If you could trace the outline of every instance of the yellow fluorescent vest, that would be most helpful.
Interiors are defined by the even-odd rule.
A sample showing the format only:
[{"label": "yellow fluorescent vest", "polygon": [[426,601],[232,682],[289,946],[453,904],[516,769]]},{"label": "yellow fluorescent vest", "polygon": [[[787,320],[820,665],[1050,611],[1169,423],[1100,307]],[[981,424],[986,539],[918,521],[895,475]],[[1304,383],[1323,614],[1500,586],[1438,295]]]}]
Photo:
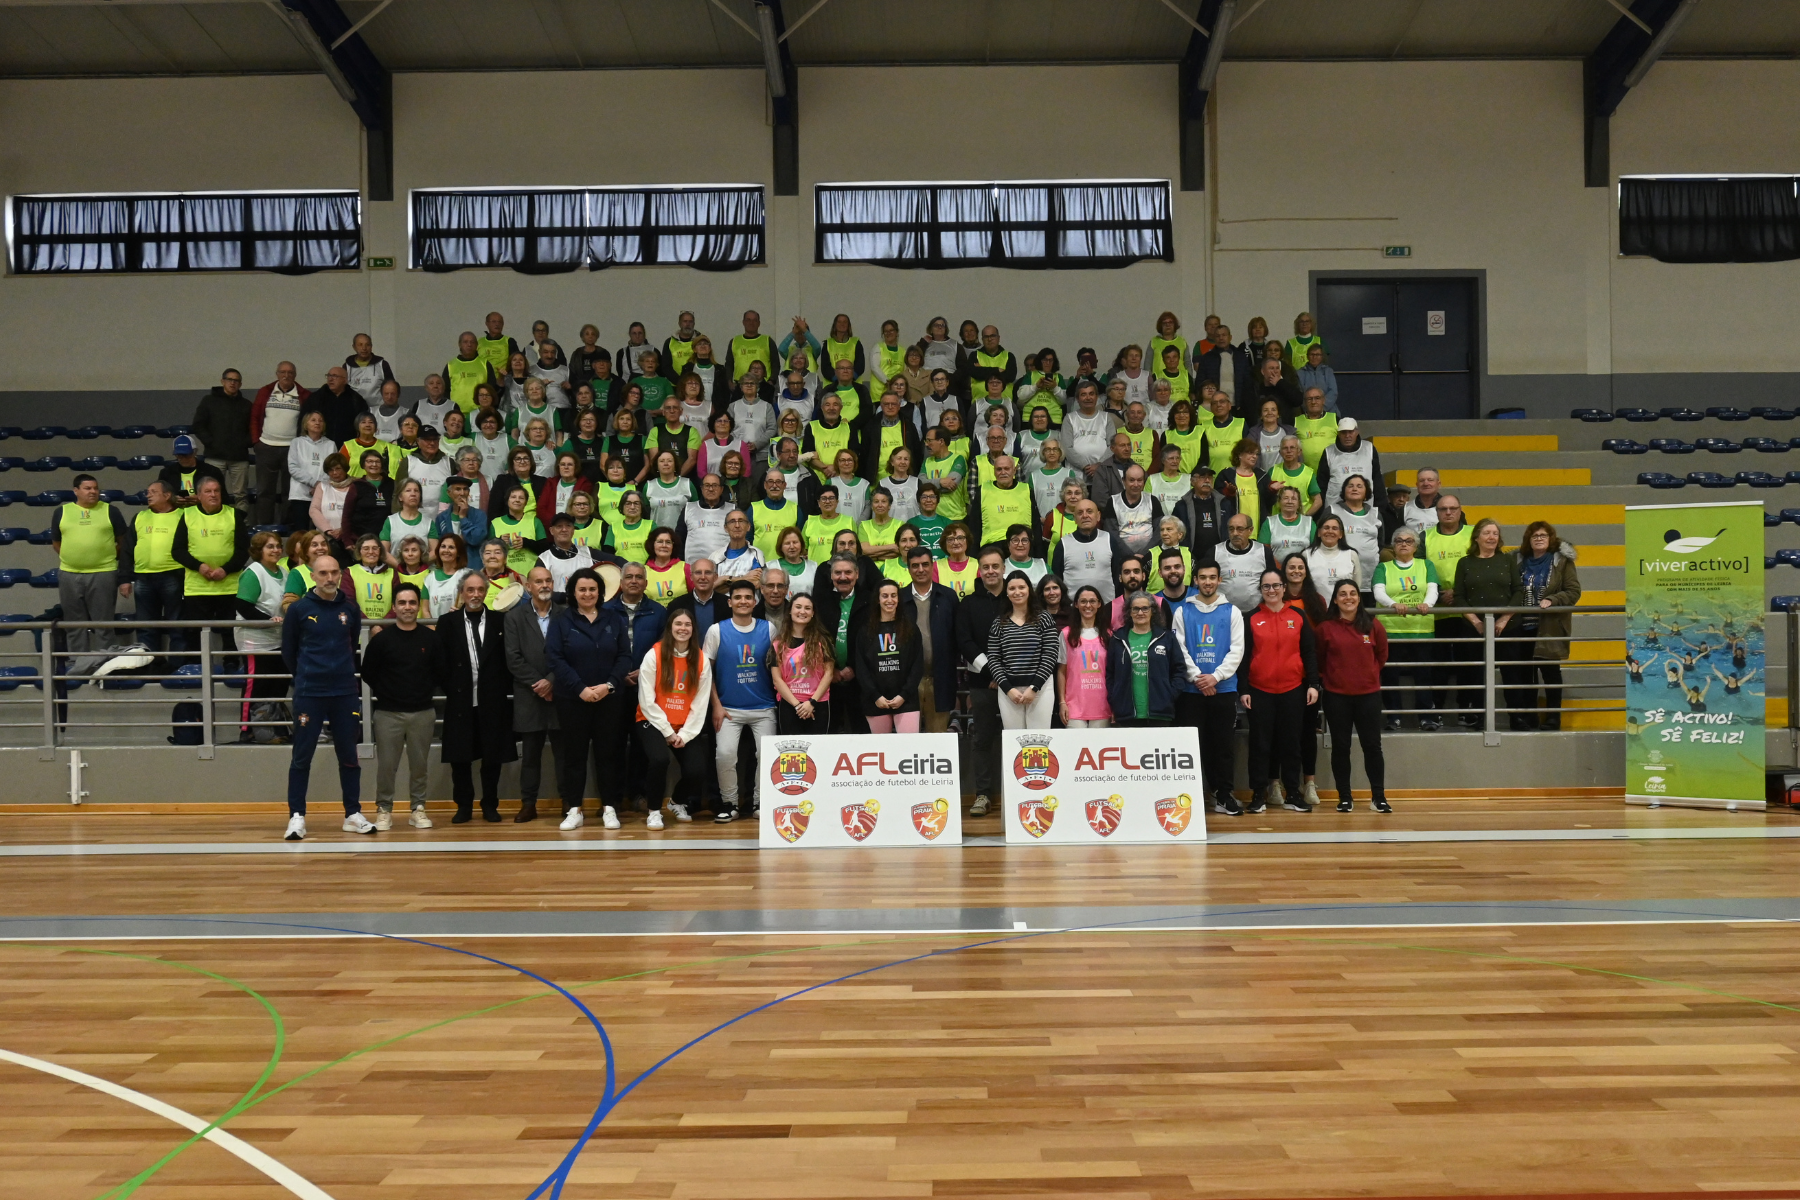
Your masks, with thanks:
[{"label": "yellow fluorescent vest", "polygon": [[729,351],[732,367],[732,383],[736,382],[747,372],[751,362],[761,362],[765,369],[765,378],[774,378],[773,362],[774,346],[771,338],[766,333],[753,338],[748,338],[738,334],[730,339]]},{"label": "yellow fluorescent vest", "polygon": [[70,501],[62,505],[58,526],[59,548],[58,570],[74,573],[96,573],[116,570],[118,566],[117,541],[112,527],[110,506],[103,501],[88,509]]},{"label": "yellow fluorescent vest", "polygon": [[474,390],[480,384],[488,381],[490,362],[479,353],[472,362],[453,357],[446,365],[450,398],[466,414],[474,409]]},{"label": "yellow fluorescent vest", "polygon": [[1006,541],[1006,530],[1015,523],[1031,527],[1032,492],[1028,485],[1015,483],[1011,489],[1003,489],[991,483],[980,493],[982,522],[981,541],[983,545]]},{"label": "yellow fluorescent vest", "polygon": [[[238,517],[237,510],[228,505],[209,516],[196,506],[182,510],[187,532],[188,552],[199,562],[220,568],[233,554]],[[187,570],[184,579],[184,594],[236,596],[239,574],[232,573],[217,581],[208,580],[197,571]]]},{"label": "yellow fluorescent vest", "polygon": [[173,509],[166,513],[158,514],[146,508],[139,511],[134,520],[135,539],[134,567],[137,574],[169,572],[178,568],[170,553],[175,532],[183,517],[183,510]]}]

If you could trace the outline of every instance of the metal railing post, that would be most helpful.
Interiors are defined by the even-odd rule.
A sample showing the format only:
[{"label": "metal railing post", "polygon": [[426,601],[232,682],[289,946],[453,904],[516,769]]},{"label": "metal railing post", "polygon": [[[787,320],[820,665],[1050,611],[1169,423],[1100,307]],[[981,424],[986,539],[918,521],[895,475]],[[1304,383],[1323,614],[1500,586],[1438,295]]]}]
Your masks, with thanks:
[{"label": "metal railing post", "polygon": [[[361,708],[362,718],[360,728],[361,739],[357,748],[358,759],[374,759],[372,692],[366,678],[359,676],[361,690]],[[365,656],[374,629],[369,625],[363,624],[360,634],[360,652]]]},{"label": "metal railing post", "polygon": [[1495,614],[1487,613],[1482,617],[1484,642],[1483,648],[1485,677],[1483,742],[1486,747],[1498,746],[1500,742],[1497,726],[1496,707],[1497,646],[1496,641]]},{"label": "metal railing post", "polygon": [[214,711],[213,698],[213,664],[211,638],[212,626],[206,625],[200,629],[200,656],[203,717],[202,726],[202,741],[199,757],[202,761],[215,759]]},{"label": "metal railing post", "polygon": [[40,762],[53,760],[57,743],[55,686],[53,681],[55,673],[54,642],[56,627],[55,622],[41,631],[41,647],[40,666],[43,700],[44,739],[40,749]]}]

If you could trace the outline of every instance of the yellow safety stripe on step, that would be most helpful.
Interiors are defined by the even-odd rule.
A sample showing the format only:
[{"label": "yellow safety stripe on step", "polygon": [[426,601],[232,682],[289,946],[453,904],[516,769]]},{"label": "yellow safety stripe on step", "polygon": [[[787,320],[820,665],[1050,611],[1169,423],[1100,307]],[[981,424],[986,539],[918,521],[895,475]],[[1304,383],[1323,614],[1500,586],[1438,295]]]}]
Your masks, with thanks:
[{"label": "yellow safety stripe on step", "polygon": [[[1586,486],[1591,484],[1591,470],[1584,468],[1524,468],[1502,469],[1447,468],[1439,471],[1441,486],[1448,489],[1478,487],[1523,486]],[[1402,485],[1416,488],[1418,470],[1387,471],[1387,482],[1391,485]]]},{"label": "yellow safety stripe on step", "polygon": [[1517,526],[1521,528],[1535,520],[1545,520],[1558,527],[1578,525],[1622,525],[1625,505],[1621,504],[1523,505],[1477,505],[1465,505],[1464,511],[1470,523],[1484,518],[1492,518],[1504,527]]},{"label": "yellow safety stripe on step", "polygon": [[1577,568],[1588,566],[1624,566],[1624,545],[1598,545],[1578,544]]},{"label": "yellow safety stripe on step", "polygon": [[1370,439],[1382,453],[1455,453],[1500,451],[1513,452],[1554,451],[1559,449],[1558,435],[1432,436],[1388,436],[1376,435]]}]

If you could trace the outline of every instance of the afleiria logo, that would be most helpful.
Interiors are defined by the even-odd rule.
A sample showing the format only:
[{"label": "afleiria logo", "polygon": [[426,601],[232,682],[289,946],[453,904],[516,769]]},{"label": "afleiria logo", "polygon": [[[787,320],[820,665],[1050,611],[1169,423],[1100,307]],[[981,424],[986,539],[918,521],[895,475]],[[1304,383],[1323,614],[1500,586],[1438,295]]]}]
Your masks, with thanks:
[{"label": "afleiria logo", "polygon": [[1710,546],[1726,531],[1722,528],[1712,535],[1686,536],[1677,529],[1667,529],[1662,536],[1665,552],[1683,557],[1672,559],[1639,558],[1639,574],[1663,574],[1705,572],[1748,572],[1752,563],[1748,556],[1725,558],[1711,556],[1704,558],[1689,557]]}]

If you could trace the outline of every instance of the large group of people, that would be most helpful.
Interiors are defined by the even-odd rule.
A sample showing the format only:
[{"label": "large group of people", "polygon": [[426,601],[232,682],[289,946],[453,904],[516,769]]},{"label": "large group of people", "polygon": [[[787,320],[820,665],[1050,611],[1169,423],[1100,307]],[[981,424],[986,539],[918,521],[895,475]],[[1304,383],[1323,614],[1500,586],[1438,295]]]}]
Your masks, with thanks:
[{"label": "large group of people", "polygon": [[[746,311],[741,332],[715,344],[685,311],[659,344],[636,322],[613,352],[590,324],[567,352],[540,320],[522,346],[492,312],[411,400],[365,334],[311,392],[287,361],[251,396],[234,368],[205,399],[133,524],[102,516],[86,475],[62,521],[64,615],[98,617],[117,591],[133,590],[151,650],[158,618],[242,619],[236,647],[252,662],[246,709],[284,697],[266,629],[279,623],[286,674],[304,675],[292,614],[297,603],[332,604],[333,619],[398,622],[371,637],[360,671],[375,697],[378,829],[389,825],[396,766],[429,738],[427,696],[447,696],[443,741],[461,821],[473,818],[477,761],[483,817],[496,820],[499,765],[524,754],[522,821],[535,818],[544,746],[555,746],[566,828],[582,823],[588,760],[603,752],[600,817],[610,828],[640,798],[653,825],[710,811],[723,823],[755,810],[738,777],[744,749],[768,732],[939,732],[964,714],[974,816],[997,794],[999,729],[1174,723],[1197,726],[1215,812],[1246,812],[1232,793],[1234,729],[1248,726],[1250,810],[1313,808],[1319,724],[1330,726],[1339,809],[1350,811],[1349,745],[1360,739],[1376,810],[1387,811],[1379,737],[1409,715],[1425,730],[1477,724],[1481,618],[1433,615],[1445,605],[1562,609],[1580,600],[1573,549],[1537,521],[1509,553],[1493,520],[1470,521],[1430,469],[1412,487],[1387,485],[1376,446],[1338,406],[1328,349],[1305,312],[1283,340],[1255,317],[1241,342],[1213,316],[1191,346],[1169,312],[1148,339],[1103,358],[1084,346],[1067,372],[1053,347],[1015,355],[994,327],[934,319],[910,342],[892,320],[867,344],[840,313],[820,337],[802,317],[777,341]],[[1557,728],[1568,613],[1497,619],[1513,728]],[[300,719],[309,697],[295,680],[295,750],[336,712]],[[413,825],[425,824],[422,775],[413,771]],[[670,796],[625,794],[679,773]],[[396,629],[419,651],[374,650]]]}]

